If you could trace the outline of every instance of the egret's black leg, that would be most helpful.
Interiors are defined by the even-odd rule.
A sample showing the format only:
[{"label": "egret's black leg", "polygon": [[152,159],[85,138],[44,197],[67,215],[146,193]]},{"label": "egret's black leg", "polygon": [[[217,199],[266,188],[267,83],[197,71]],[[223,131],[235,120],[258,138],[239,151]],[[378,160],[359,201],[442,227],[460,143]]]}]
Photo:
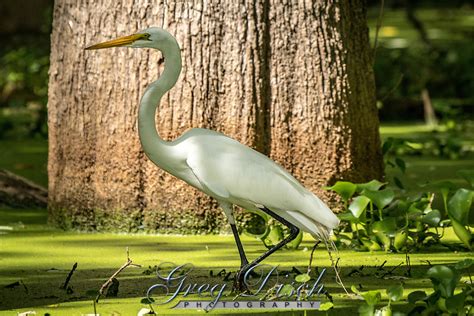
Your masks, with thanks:
[{"label": "egret's black leg", "polygon": [[[244,250],[235,224],[230,224],[232,229],[232,230],[237,246],[241,260],[241,267],[234,280],[234,286],[233,284],[234,289],[241,292],[245,292],[249,290],[248,289],[245,284],[237,282],[239,281],[238,275],[239,276],[240,271],[242,271],[249,263]],[[252,271],[250,273],[253,277],[257,277],[258,275],[256,272]]]},{"label": "egret's black leg", "polygon": [[288,243],[293,240],[298,236],[299,232],[299,228],[286,220],[264,206],[261,210],[268,214],[286,226],[290,229],[290,234],[283,240],[273,247],[256,259],[250,263],[241,268],[241,269],[237,275],[237,285],[245,287],[245,283],[244,280],[246,272],[252,267],[256,265],[273,253],[284,246]]},{"label": "egret's black leg", "polygon": [[232,230],[235,240],[239,253],[241,261],[241,268],[242,268],[247,265],[248,265],[248,261],[245,254],[239,235],[235,224],[230,224],[232,229]]}]

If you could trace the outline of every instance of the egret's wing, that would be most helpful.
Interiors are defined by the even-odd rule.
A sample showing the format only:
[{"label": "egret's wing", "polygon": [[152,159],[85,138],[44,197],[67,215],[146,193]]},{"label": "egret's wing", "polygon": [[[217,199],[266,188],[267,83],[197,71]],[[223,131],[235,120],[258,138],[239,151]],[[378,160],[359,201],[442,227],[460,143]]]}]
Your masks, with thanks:
[{"label": "egret's wing", "polygon": [[206,168],[207,165],[212,165],[213,162],[208,159],[204,159],[201,155],[194,153],[195,154],[190,154],[186,160],[188,166],[194,174],[202,186],[207,192],[206,193],[220,198],[227,199],[230,195],[227,189],[218,181],[220,177],[212,177],[212,169]]},{"label": "egret's wing", "polygon": [[329,228],[336,227],[339,221],[329,208],[316,196],[305,188],[288,172],[269,158],[238,142],[222,135],[203,135],[195,140],[186,162],[207,193],[219,199],[228,200],[236,204],[240,201],[245,205],[251,204],[257,207],[264,206],[276,212],[281,216],[290,220],[301,222],[306,218],[309,231],[315,231],[313,223],[320,223]]},{"label": "egret's wing", "polygon": [[302,185],[281,167],[267,157],[240,143],[221,134],[208,134],[197,137],[191,142],[186,161],[187,164],[208,194],[225,199],[229,198],[240,199],[259,205],[264,205],[268,207],[276,205],[281,205],[282,199],[290,200],[292,194],[301,195],[309,193]]}]

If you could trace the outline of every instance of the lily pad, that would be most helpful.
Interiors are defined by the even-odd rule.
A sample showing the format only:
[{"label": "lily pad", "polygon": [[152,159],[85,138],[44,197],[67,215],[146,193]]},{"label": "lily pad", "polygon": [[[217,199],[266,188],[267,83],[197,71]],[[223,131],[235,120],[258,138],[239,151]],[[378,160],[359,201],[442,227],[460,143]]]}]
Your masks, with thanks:
[{"label": "lily pad", "polygon": [[311,276],[310,278],[309,274],[305,273],[304,274],[300,274],[295,277],[295,281],[300,283],[304,283],[310,280]]},{"label": "lily pad", "polygon": [[326,303],[322,303],[319,308],[319,311],[327,311],[333,308],[334,306],[335,305],[331,302],[324,302]]}]

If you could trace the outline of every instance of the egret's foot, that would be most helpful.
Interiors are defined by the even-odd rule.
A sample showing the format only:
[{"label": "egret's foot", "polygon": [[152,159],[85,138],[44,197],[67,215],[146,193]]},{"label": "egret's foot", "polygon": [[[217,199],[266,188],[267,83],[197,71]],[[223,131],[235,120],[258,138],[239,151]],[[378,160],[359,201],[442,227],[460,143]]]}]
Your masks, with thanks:
[{"label": "egret's foot", "polygon": [[[245,277],[246,273],[250,267],[248,266],[243,266],[236,274],[234,280],[234,282],[232,292],[239,293],[239,294],[243,293],[247,294],[251,294],[251,292],[247,285],[245,281]],[[251,274],[253,273],[248,273]]]},{"label": "egret's foot", "polygon": [[242,278],[239,277],[239,272],[237,272],[234,281],[232,291],[232,293],[238,293],[236,294],[246,293],[250,293],[250,291],[248,287],[245,283]]}]

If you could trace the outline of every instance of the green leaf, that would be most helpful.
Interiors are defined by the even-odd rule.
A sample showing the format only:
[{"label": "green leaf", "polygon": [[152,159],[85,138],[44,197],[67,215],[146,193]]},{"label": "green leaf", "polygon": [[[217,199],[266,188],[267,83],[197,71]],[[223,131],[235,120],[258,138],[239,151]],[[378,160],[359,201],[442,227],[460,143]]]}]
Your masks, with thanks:
[{"label": "green leaf", "polygon": [[435,289],[435,290],[439,291],[440,295],[445,298],[452,296],[456,287],[456,286],[460,279],[460,274],[446,266],[441,265],[439,266],[434,266],[428,270],[427,275],[431,280]]},{"label": "green leaf", "polygon": [[288,284],[285,284],[281,289],[278,294],[279,297],[286,296],[291,296],[293,292],[294,294],[295,289],[292,285]]},{"label": "green leaf", "polygon": [[469,230],[466,229],[462,224],[455,220],[456,219],[451,218],[451,224],[456,235],[469,249],[471,249],[471,245],[472,235]]},{"label": "green leaf", "polygon": [[389,237],[385,234],[381,232],[380,232],[375,233],[375,234],[378,240],[383,244],[385,252],[386,250],[387,252],[390,248],[391,241]]},{"label": "green leaf", "polygon": [[282,239],[283,241],[283,232],[281,226],[277,225],[273,225],[272,227],[271,225],[270,231],[266,239],[266,240],[270,241],[271,244],[274,245],[278,244]]},{"label": "green leaf", "polygon": [[381,292],[377,290],[372,290],[374,291],[369,291],[361,293],[361,296],[364,298],[368,305],[372,305],[373,306],[377,304],[381,301]]},{"label": "green leaf", "polygon": [[393,177],[393,180],[396,186],[401,189],[403,190],[405,189],[403,184],[399,178],[397,177]]},{"label": "green leaf", "polygon": [[407,201],[399,199],[397,199],[395,206],[395,208],[391,211],[390,215],[393,216],[400,216],[405,215],[408,211],[408,210],[411,205]]},{"label": "green leaf", "polygon": [[466,293],[462,292],[461,293],[454,295],[451,297],[446,298],[446,307],[449,312],[454,314],[458,314],[459,311],[463,312],[465,299],[466,299]]},{"label": "green leaf", "polygon": [[270,231],[270,227],[267,224],[270,218],[268,214],[267,214],[262,211],[256,210],[257,211],[251,210],[244,210],[249,213],[250,213],[251,219],[246,222],[244,226],[243,233],[252,237],[254,237],[262,240],[266,238],[266,237]]},{"label": "green leaf", "polygon": [[362,243],[364,247],[364,251],[370,250],[371,246],[372,248],[373,241],[371,239],[367,238],[360,238],[360,242]]},{"label": "green leaf", "polygon": [[448,212],[449,216],[453,218],[457,221],[463,225],[468,225],[468,216],[470,208],[472,203],[473,195],[473,191],[464,189],[465,188],[459,188],[451,198],[448,204]]},{"label": "green leaf", "polygon": [[356,294],[361,295],[361,292],[357,289],[355,285],[352,285],[351,288],[352,292],[354,292]]},{"label": "green leaf", "polygon": [[388,305],[386,306],[385,306],[380,309],[376,310],[376,312],[375,312],[377,316],[392,316],[392,311],[390,306]]},{"label": "green leaf", "polygon": [[470,267],[474,264],[474,260],[470,258],[466,258],[466,259],[460,261],[456,263],[454,267],[456,270],[460,270],[465,269]]},{"label": "green leaf", "polygon": [[395,195],[394,191],[390,189],[386,189],[377,191],[367,190],[367,189],[362,192],[362,195],[364,195],[370,199],[377,207],[380,211],[381,210],[391,203],[395,196]]},{"label": "green leaf", "polygon": [[300,283],[304,283],[310,280],[311,276],[310,278],[309,274],[305,273],[304,274],[300,274],[295,277],[295,281]]},{"label": "green leaf", "polygon": [[405,247],[407,239],[407,234],[405,230],[401,230],[395,235],[394,242],[394,246],[397,251],[399,251],[403,248]]},{"label": "green leaf", "polygon": [[377,241],[371,240],[371,245],[369,247],[369,251],[373,252],[374,251],[378,251],[382,250],[381,246],[380,245]]},{"label": "green leaf", "polygon": [[373,223],[372,230],[375,232],[391,233],[395,233],[397,229],[396,219],[392,217],[390,217],[381,221],[377,221]]},{"label": "green leaf", "polygon": [[407,298],[409,303],[414,304],[418,301],[420,301],[424,300],[427,296],[427,294],[423,291],[419,290],[410,293]]},{"label": "green leaf", "polygon": [[377,191],[383,186],[388,183],[383,183],[379,181],[374,179],[366,183],[357,184],[357,191],[360,192],[364,190]]},{"label": "green leaf", "polygon": [[406,169],[406,165],[405,161],[399,158],[396,158],[395,161],[396,164],[400,169],[404,174]]},{"label": "green leaf", "polygon": [[359,314],[359,316],[373,316],[374,314],[374,309],[375,309],[373,305],[364,304],[360,306],[358,310]]},{"label": "green leaf", "polygon": [[432,227],[437,227],[441,220],[441,215],[440,211],[436,210],[431,210],[431,211],[422,217],[422,222]]},{"label": "green leaf", "polygon": [[461,170],[457,171],[457,174],[462,177],[469,183],[472,188],[474,188],[474,170]]},{"label": "green leaf", "polygon": [[353,199],[353,200],[349,206],[349,209],[356,218],[359,218],[366,208],[370,200],[368,197],[364,196],[357,196],[357,197]]},{"label": "green leaf", "polygon": [[334,191],[339,194],[342,198],[343,200],[347,202],[352,196],[355,192],[357,187],[354,183],[343,181],[337,181],[334,185],[330,187],[326,187],[326,189]]},{"label": "green leaf", "polygon": [[407,212],[409,219],[414,220],[418,220],[418,216],[419,217],[423,215],[423,211],[419,209],[415,203],[410,205]]},{"label": "green leaf", "polygon": [[403,296],[403,287],[400,283],[399,285],[392,286],[387,289],[386,291],[388,298],[392,301],[399,301]]},{"label": "green leaf", "polygon": [[381,298],[381,292],[377,290],[370,291],[364,292],[359,291],[355,286],[356,285],[352,285],[351,288],[351,289],[354,293],[359,295],[365,300],[367,304],[372,306],[377,304],[380,302]]},{"label": "green leaf", "polygon": [[382,154],[385,155],[386,155],[392,146],[393,144],[393,138],[390,137],[383,143],[382,148]]},{"label": "green leaf", "polygon": [[295,250],[298,249],[299,246],[302,240],[303,236],[303,232],[301,230],[296,237],[296,238],[291,241],[290,242],[286,244],[286,248]]},{"label": "green leaf", "polygon": [[322,304],[320,304],[319,311],[327,311],[333,308],[334,306],[335,305],[331,302],[326,302]]},{"label": "green leaf", "polygon": [[456,188],[455,184],[449,181],[441,180],[443,181],[437,181],[429,183],[425,185],[421,185],[420,188],[424,189],[425,191],[432,192],[440,192],[443,198],[444,205],[446,206],[447,204],[447,200],[450,190],[452,190]]},{"label": "green leaf", "polygon": [[360,220],[354,216],[351,212],[344,212],[346,213],[339,214],[337,215],[340,220],[342,221],[346,221],[352,223],[360,223]]}]

